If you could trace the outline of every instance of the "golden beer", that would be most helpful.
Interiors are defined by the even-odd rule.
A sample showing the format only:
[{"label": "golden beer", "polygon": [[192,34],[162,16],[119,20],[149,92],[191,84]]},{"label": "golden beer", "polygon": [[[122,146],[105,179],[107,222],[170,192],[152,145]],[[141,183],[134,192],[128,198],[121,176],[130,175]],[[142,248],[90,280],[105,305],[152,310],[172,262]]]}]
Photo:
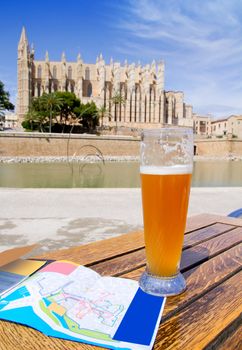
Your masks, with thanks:
[{"label": "golden beer", "polygon": [[171,167],[141,166],[141,180],[144,226],[145,241],[147,262],[148,272],[152,275],[166,277],[170,277],[176,275],[179,271],[179,265],[181,254],[188,206],[192,167],[181,165],[176,165]]},{"label": "golden beer", "polygon": [[147,262],[146,270],[141,275],[139,281],[140,288],[145,292],[153,295],[162,296],[168,296],[180,294],[186,289],[186,282],[180,271],[180,263],[187,213],[193,165],[193,132],[192,128],[184,128],[179,126],[173,127],[168,126],[160,128],[143,130],[141,134],[140,153],[140,165],[143,211],[144,230],[145,238],[145,247]]}]

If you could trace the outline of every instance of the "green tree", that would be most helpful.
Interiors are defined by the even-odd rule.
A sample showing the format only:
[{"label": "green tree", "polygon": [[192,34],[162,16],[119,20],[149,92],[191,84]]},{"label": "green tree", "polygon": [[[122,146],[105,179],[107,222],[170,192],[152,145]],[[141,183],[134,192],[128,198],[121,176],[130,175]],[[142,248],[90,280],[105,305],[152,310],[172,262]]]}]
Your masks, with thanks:
[{"label": "green tree", "polygon": [[99,122],[99,118],[97,114],[97,108],[96,104],[92,101],[85,104],[80,103],[80,107],[76,108],[75,109],[74,111],[79,120],[83,127],[88,129],[89,131],[95,129]]},{"label": "green tree", "polygon": [[101,126],[103,126],[103,121],[105,117],[106,117],[110,118],[111,116],[111,114],[107,108],[103,105],[101,107],[97,108],[97,116],[100,120],[101,118]]},{"label": "green tree", "polygon": [[48,119],[47,113],[41,113],[32,108],[31,107],[27,113],[26,113],[24,121],[23,120],[22,125],[25,129],[34,130],[38,129],[38,131],[44,132],[44,124],[45,126],[47,122],[48,124],[49,117]]},{"label": "green tree", "polygon": [[60,91],[55,93],[62,99],[61,109],[60,107],[59,116],[59,123],[63,125],[62,132],[64,132],[65,126],[68,123],[70,125],[76,124],[76,115],[74,111],[76,108],[80,107],[81,103],[79,98],[77,98],[75,94],[70,92],[60,92]]},{"label": "green tree", "polygon": [[59,110],[60,112],[63,102],[63,101],[62,97],[55,92],[47,94],[45,92],[40,98],[40,106],[42,103],[43,108],[48,112],[49,116],[49,132],[51,133],[52,124],[52,120],[53,116],[56,117],[58,113]]},{"label": "green tree", "polygon": [[14,105],[10,102],[9,97],[9,92],[5,91],[4,85],[2,81],[0,81],[0,105],[2,110],[14,110]]},{"label": "green tree", "polygon": [[115,92],[112,98],[111,99],[112,103],[115,107],[115,110],[114,119],[116,123],[116,133],[117,131],[117,121],[118,123],[117,116],[117,110],[118,106],[124,105],[125,104],[125,100],[123,96],[118,92]]},{"label": "green tree", "polygon": [[[57,132],[64,131],[65,125],[68,124],[68,130],[73,130],[75,126],[81,125],[89,130],[94,129],[98,125],[99,117],[97,112],[97,108],[94,101],[83,105],[74,93],[66,92],[59,92],[44,94],[40,97],[33,99],[28,112],[25,116],[25,120],[22,124],[24,128],[35,130],[44,131],[44,130],[48,124],[49,132],[54,128]],[[53,118],[55,118],[55,125],[53,125]]]},{"label": "green tree", "polygon": [[4,130],[5,118],[5,110],[14,110],[14,105],[10,102],[9,97],[9,92],[5,91],[4,85],[2,81],[0,81],[0,130]]}]

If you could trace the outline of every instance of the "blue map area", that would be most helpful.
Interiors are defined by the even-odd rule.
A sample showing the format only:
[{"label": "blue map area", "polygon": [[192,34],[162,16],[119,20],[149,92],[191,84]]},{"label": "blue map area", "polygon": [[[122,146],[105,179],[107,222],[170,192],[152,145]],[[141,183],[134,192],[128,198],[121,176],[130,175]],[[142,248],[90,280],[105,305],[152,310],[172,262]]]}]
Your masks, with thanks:
[{"label": "blue map area", "polygon": [[13,301],[18,300],[24,298],[28,296],[30,296],[30,294],[26,287],[24,286],[22,286],[7,296],[1,299],[0,297],[0,310],[4,308],[8,304]]},{"label": "blue map area", "polygon": [[30,296],[30,294],[28,290],[25,286],[23,286],[17,289],[9,295],[6,297],[4,299],[9,302],[13,301]]},{"label": "blue map area", "polygon": [[[74,337],[55,330],[53,329],[39,317],[34,313],[32,307],[28,306],[26,307],[3,311],[0,312],[0,318],[4,320],[12,321],[17,323],[29,326],[47,335],[48,336],[75,341],[80,341],[80,338]],[[85,340],[81,341],[89,344],[99,346],[104,345],[93,341],[90,342]],[[106,348],[113,349],[117,349],[115,346],[105,345]],[[130,350],[130,348],[119,348],[119,350]]]}]

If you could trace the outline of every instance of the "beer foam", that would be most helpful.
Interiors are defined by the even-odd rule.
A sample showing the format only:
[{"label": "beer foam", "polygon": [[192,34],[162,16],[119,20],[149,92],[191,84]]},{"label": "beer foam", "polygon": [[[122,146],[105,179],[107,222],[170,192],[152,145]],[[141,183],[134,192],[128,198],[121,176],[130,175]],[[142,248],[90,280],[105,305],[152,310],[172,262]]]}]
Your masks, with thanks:
[{"label": "beer foam", "polygon": [[140,172],[141,174],[160,175],[168,175],[187,174],[191,174],[192,172],[192,165],[189,165],[185,164],[187,165],[183,165],[165,166],[140,166]]}]

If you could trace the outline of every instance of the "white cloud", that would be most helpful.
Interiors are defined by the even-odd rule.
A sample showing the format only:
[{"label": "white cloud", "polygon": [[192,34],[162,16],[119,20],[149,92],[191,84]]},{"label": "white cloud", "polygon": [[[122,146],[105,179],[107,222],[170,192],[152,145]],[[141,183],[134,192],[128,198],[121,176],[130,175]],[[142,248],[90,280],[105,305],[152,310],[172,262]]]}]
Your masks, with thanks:
[{"label": "white cloud", "polygon": [[117,43],[117,51],[149,61],[156,59],[164,58],[166,62],[166,88],[184,90],[186,99],[194,105],[194,110],[198,112],[212,112],[217,115],[222,115],[231,113],[242,113],[242,101],[240,97],[242,90],[242,20],[242,0],[202,0],[129,0],[127,5],[120,13],[120,20],[116,25],[123,33],[123,39]]}]

